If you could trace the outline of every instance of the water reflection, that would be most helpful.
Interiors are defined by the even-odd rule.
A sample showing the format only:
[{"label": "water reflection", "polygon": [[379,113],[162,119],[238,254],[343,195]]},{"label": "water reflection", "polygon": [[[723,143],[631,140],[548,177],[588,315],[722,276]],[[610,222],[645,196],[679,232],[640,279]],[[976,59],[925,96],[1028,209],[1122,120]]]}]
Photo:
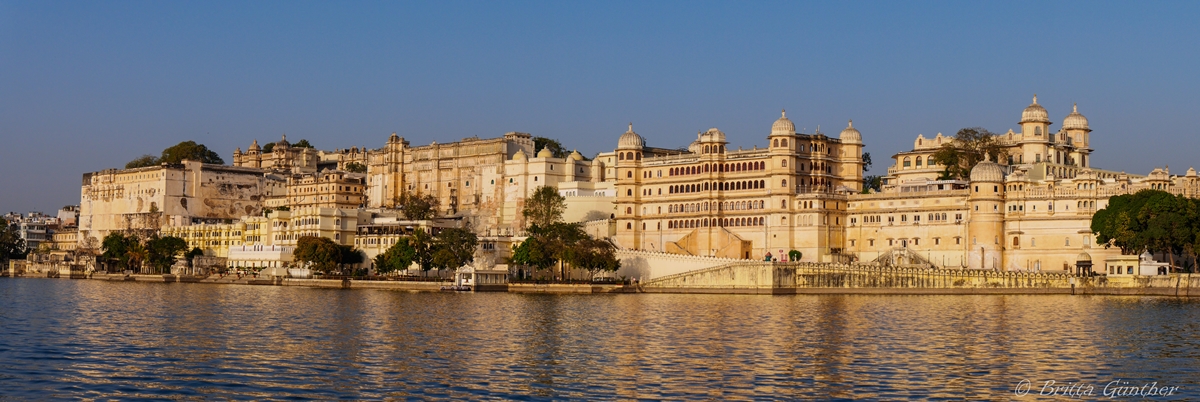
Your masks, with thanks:
[{"label": "water reflection", "polygon": [[1099,386],[1114,379],[1179,386],[1186,395],[1197,395],[1199,303],[1167,298],[1055,296],[868,296],[610,295],[420,294],[383,291],[171,284],[108,283],[95,281],[0,279],[0,396],[36,399],[116,398],[349,399],[429,398],[434,399],[839,399],[1009,399],[1018,380],[1092,383]]}]

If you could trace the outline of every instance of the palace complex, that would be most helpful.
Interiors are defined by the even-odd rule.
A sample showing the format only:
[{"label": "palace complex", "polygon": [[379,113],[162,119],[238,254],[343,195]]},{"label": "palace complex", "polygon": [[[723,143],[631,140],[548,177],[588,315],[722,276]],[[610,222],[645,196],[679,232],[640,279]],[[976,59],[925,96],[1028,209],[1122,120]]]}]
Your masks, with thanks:
[{"label": "palace complex", "polygon": [[[577,151],[559,159],[546,149],[536,149],[531,134],[511,132],[492,139],[467,138],[457,142],[414,146],[394,132],[380,148],[325,151],[291,145],[284,137],[266,152],[254,141],[246,152],[235,150],[232,166],[188,163],[84,174],[78,238],[101,238],[112,231],[153,230],[180,237],[235,266],[282,266],[290,262],[291,249],[300,236],[317,235],[365,250],[369,260],[415,228],[469,227],[481,236],[481,253],[500,263],[514,244],[521,242],[525,223],[520,213],[526,197],[540,186],[554,186],[567,200],[566,221],[584,222],[591,234],[609,238],[622,250],[729,259],[786,259],[792,249],[800,252],[802,261],[829,262],[873,261],[973,269],[1066,271],[1130,258],[1095,242],[1090,219],[1113,196],[1153,188],[1193,197],[1200,193],[1200,178],[1193,169],[1176,176],[1163,167],[1143,176],[1092,167],[1089,121],[1074,107],[1055,131],[1047,110],[1034,99],[1018,120],[1019,130],[996,135],[1007,157],[977,164],[963,180],[945,179],[932,155],[954,137],[915,138],[913,149],[895,154],[879,191],[864,192],[863,136],[851,121],[837,136],[799,132],[784,112],[770,127],[763,148],[729,150],[725,133],[715,128],[701,131],[686,149],[651,148],[631,127],[616,138],[615,150],[587,159]],[[434,195],[439,201],[439,220],[414,222],[400,219],[394,207],[403,193]]]}]

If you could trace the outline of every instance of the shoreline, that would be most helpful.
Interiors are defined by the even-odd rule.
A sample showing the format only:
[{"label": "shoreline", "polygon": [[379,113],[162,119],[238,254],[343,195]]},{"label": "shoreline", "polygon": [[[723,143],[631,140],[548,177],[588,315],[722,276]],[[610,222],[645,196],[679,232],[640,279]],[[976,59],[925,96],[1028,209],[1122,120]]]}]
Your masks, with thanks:
[{"label": "shoreline", "polygon": [[[1200,288],[1193,294],[1188,287],[1104,287],[1082,286],[1074,289],[1055,287],[1019,287],[1015,288],[993,287],[810,287],[774,288],[728,286],[700,287],[646,287],[638,285],[608,284],[521,284],[492,285],[476,288],[468,292],[498,292],[534,294],[706,294],[755,295],[1061,295],[1106,296],[1191,297],[1200,297]],[[248,277],[227,276],[223,278],[167,275],[77,274],[70,277],[23,275],[12,276],[4,275],[0,278],[25,279],[69,279],[153,283],[191,283],[221,285],[278,286],[336,289],[369,289],[414,292],[450,292],[441,288],[453,285],[452,281],[433,281],[429,282],[282,278],[261,279]]]}]

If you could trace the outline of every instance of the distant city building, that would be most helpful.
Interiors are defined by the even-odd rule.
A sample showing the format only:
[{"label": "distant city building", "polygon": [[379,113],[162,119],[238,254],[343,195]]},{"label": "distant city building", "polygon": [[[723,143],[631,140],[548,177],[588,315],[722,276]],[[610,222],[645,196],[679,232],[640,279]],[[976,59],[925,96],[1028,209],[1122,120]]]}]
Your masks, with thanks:
[{"label": "distant city building", "polygon": [[[367,251],[368,259],[383,252],[415,228],[466,227],[480,235],[479,257],[501,264],[522,239],[527,225],[521,214],[526,198],[540,186],[552,186],[567,199],[566,221],[583,223],[589,234],[609,238],[621,249],[737,259],[786,259],[791,250],[800,251],[802,261],[866,261],[979,269],[1053,271],[1092,269],[1092,261],[1120,261],[1119,249],[1096,245],[1090,217],[1113,196],[1151,188],[1191,197],[1200,196],[1200,179],[1193,168],[1181,176],[1159,168],[1144,176],[1103,170],[1091,167],[1090,126],[1076,106],[1064,119],[1061,130],[1052,131],[1048,112],[1035,98],[1018,120],[1021,130],[995,136],[1008,155],[1001,160],[981,162],[964,178],[942,177],[945,169],[933,160],[934,153],[955,139],[939,134],[930,139],[918,134],[912,150],[895,153],[880,192],[863,193],[863,137],[851,121],[836,137],[798,131],[785,113],[770,126],[765,147],[730,150],[725,133],[715,128],[700,132],[686,149],[652,148],[631,126],[617,138],[615,149],[589,160],[576,151],[559,159],[546,149],[535,150],[532,135],[513,131],[492,139],[469,138],[456,142],[413,147],[394,132],[379,149],[353,148],[325,151],[291,146],[284,137],[264,153],[255,140],[247,152],[234,151],[234,166],[207,165],[194,162],[84,174],[77,239],[81,243],[117,231],[156,231],[181,238],[215,258],[227,258],[231,266],[277,267],[291,261],[291,252],[300,236],[320,236]],[[442,219],[416,222],[398,219],[397,200],[405,194],[435,196]],[[1095,268],[1116,272],[1116,262]]]}]

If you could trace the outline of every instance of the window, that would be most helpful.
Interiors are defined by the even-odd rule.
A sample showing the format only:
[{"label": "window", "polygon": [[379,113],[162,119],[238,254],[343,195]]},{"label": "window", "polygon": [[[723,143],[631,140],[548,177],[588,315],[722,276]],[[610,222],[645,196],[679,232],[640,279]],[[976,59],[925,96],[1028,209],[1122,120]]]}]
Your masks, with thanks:
[{"label": "window", "polygon": [[903,160],[903,167],[905,167],[906,168],[911,166],[911,162],[909,157],[905,157]]},{"label": "window", "polygon": [[1065,240],[1064,245],[1068,247],[1070,246],[1070,239],[1068,236]]},{"label": "window", "polygon": [[872,246],[872,248],[874,244],[874,240],[872,239],[868,239],[869,246]]},{"label": "window", "polygon": [[957,237],[955,237],[955,244],[957,245],[961,244],[961,238]]},{"label": "window", "polygon": [[856,243],[856,241],[852,239],[851,241],[850,239],[850,246],[854,247]]}]

